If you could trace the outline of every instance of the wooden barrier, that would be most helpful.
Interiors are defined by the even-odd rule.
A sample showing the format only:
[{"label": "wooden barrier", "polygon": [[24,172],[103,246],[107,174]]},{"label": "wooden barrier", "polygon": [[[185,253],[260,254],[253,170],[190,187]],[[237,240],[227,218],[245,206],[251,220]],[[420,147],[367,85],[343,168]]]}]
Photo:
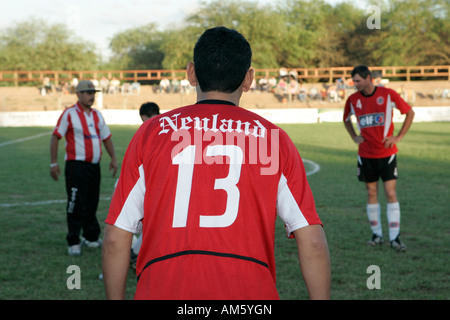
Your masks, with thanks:
[{"label": "wooden barrier", "polygon": [[[186,76],[186,70],[120,70],[116,71],[0,71],[0,82],[12,82],[16,87],[20,83],[33,82],[42,83],[46,77],[54,84],[59,84],[65,82],[70,82],[74,77],[79,80],[88,79],[95,79],[100,80],[103,76],[110,80],[116,78],[122,82],[158,81],[164,78],[173,79],[184,79]],[[450,65],[442,65],[440,66],[415,66],[369,67],[372,72],[384,78],[396,79],[410,81],[416,77],[446,80],[450,80]],[[325,80],[332,82],[336,79],[341,78],[350,78],[353,67],[334,67],[330,68],[293,68],[286,70],[296,72],[299,79],[316,81]],[[255,69],[255,74],[257,79],[265,77],[279,77],[280,73],[280,69]]]}]

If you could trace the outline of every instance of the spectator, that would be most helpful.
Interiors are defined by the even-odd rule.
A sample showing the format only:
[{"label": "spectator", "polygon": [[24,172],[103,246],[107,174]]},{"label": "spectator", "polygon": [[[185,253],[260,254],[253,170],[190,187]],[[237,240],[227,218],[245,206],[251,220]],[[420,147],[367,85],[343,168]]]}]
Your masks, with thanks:
[{"label": "spectator", "polygon": [[109,94],[115,94],[120,92],[120,80],[119,80],[115,77],[113,77],[109,84],[108,91]]},{"label": "spectator", "polygon": [[159,92],[162,93],[168,93],[170,90],[170,83],[169,79],[165,78],[162,78],[160,82],[159,88]]},{"label": "spectator", "polygon": [[100,88],[102,92],[106,94],[107,92],[108,94],[109,80],[104,76],[103,76],[100,81]]}]

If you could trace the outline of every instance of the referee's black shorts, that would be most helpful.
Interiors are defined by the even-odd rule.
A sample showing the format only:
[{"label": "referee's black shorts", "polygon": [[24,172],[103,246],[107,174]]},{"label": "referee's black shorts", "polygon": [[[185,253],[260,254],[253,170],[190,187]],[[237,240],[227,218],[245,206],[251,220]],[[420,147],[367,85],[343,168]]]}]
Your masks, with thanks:
[{"label": "referee's black shorts", "polygon": [[89,241],[97,241],[100,234],[100,226],[96,217],[96,213],[99,201],[101,173],[100,170],[100,165],[81,161],[66,161],[65,171],[66,185],[66,189],[68,198],[67,207],[67,216],[68,230],[67,241],[69,246],[80,243],[79,235],[83,230],[83,237]]},{"label": "referee's black shorts", "polygon": [[359,181],[366,182],[373,182],[377,181],[381,178],[383,182],[390,180],[398,179],[397,158],[396,154],[386,158],[365,158],[358,156],[357,173]]}]

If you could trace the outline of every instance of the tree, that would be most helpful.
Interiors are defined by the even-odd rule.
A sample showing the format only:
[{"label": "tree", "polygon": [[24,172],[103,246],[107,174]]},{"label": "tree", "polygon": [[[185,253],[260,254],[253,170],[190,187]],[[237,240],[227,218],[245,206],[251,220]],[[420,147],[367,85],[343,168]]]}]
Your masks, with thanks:
[{"label": "tree", "polygon": [[62,24],[49,25],[43,20],[31,19],[25,22],[18,23],[4,30],[0,34],[0,69],[17,71],[24,70],[60,70],[64,71],[79,70],[92,70],[96,68],[98,60],[95,50],[94,44],[83,41],[73,36],[66,26]]},{"label": "tree", "polygon": [[278,57],[281,49],[279,45],[279,38],[285,36],[286,28],[281,15],[270,6],[262,6],[254,2],[244,1],[224,1],[216,0],[209,3],[203,2],[201,8],[196,12],[187,18],[187,23],[192,30],[196,30],[192,34],[197,37],[202,34],[205,29],[217,26],[223,26],[235,29],[244,35],[251,44],[253,53],[253,67],[260,68],[277,68],[279,64]]},{"label": "tree", "polygon": [[118,69],[132,69],[136,70],[143,69],[161,69],[164,55],[160,48],[163,42],[163,38],[162,33],[158,31],[154,22],[146,25],[127,30],[114,35],[110,43],[110,47],[113,53],[113,56],[109,64]]},{"label": "tree", "polygon": [[349,40],[348,35],[354,31],[363,18],[362,12],[349,3],[341,3],[335,6],[329,4],[322,0],[317,1],[299,0],[286,0],[280,3],[279,8],[283,15],[288,28],[287,37],[284,41],[284,46],[290,46],[285,49],[286,60],[285,65],[292,67],[323,67],[344,66],[348,65],[349,59],[347,55],[349,51],[347,45]]},{"label": "tree", "polygon": [[392,65],[396,66],[415,65],[429,65],[450,64],[450,49],[449,32],[450,28],[448,12],[449,9],[448,0],[391,0],[385,11],[382,14],[382,28],[366,39],[366,46],[371,51],[374,62],[379,65]]},{"label": "tree", "polygon": [[161,48],[164,53],[164,58],[162,62],[163,69],[185,69],[188,62],[193,60],[193,49],[196,41],[201,34],[202,31],[197,27],[193,26],[188,26],[178,29],[174,29],[166,31],[163,36],[164,40]]}]

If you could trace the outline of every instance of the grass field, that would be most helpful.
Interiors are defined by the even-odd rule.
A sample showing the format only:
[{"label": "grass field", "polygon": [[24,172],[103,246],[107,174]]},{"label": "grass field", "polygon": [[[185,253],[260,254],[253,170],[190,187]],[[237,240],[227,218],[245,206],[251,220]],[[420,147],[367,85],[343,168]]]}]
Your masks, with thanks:
[{"label": "grass field", "polygon": [[[309,181],[314,194],[318,211],[323,221],[329,244],[332,264],[332,299],[449,299],[450,207],[450,123],[415,123],[406,137],[399,145],[399,171],[398,194],[402,211],[401,238],[409,248],[403,254],[390,249],[387,241],[379,249],[365,246],[371,235],[365,211],[366,196],[364,186],[356,180],[356,147],[340,123],[282,125],[294,140],[303,158],[320,164],[320,171],[310,176]],[[68,257],[65,239],[66,232],[64,176],[56,183],[49,177],[49,141],[51,128],[0,128],[0,299],[104,299],[103,282],[98,278],[101,271],[101,250],[85,249],[81,257]],[[286,238],[283,224],[278,221],[276,235],[277,284],[282,299],[306,299],[307,297],[297,259],[295,241]],[[107,170],[108,158],[106,153],[102,163],[101,199],[98,211],[99,220],[103,221],[106,216],[115,180]],[[126,147],[137,127],[131,126],[110,126],[119,159],[123,157]],[[381,289],[368,290],[366,283],[369,276],[366,269],[372,265],[379,266],[381,273]],[[72,265],[80,266],[81,273],[81,289],[69,290],[66,283],[70,275],[66,269]],[[136,281],[134,274],[130,272],[127,291],[128,298],[132,298]],[[387,237],[387,228],[384,197],[381,198],[383,229]],[[64,143],[60,143],[59,162],[63,163]],[[29,140],[9,142],[48,133]]]}]

